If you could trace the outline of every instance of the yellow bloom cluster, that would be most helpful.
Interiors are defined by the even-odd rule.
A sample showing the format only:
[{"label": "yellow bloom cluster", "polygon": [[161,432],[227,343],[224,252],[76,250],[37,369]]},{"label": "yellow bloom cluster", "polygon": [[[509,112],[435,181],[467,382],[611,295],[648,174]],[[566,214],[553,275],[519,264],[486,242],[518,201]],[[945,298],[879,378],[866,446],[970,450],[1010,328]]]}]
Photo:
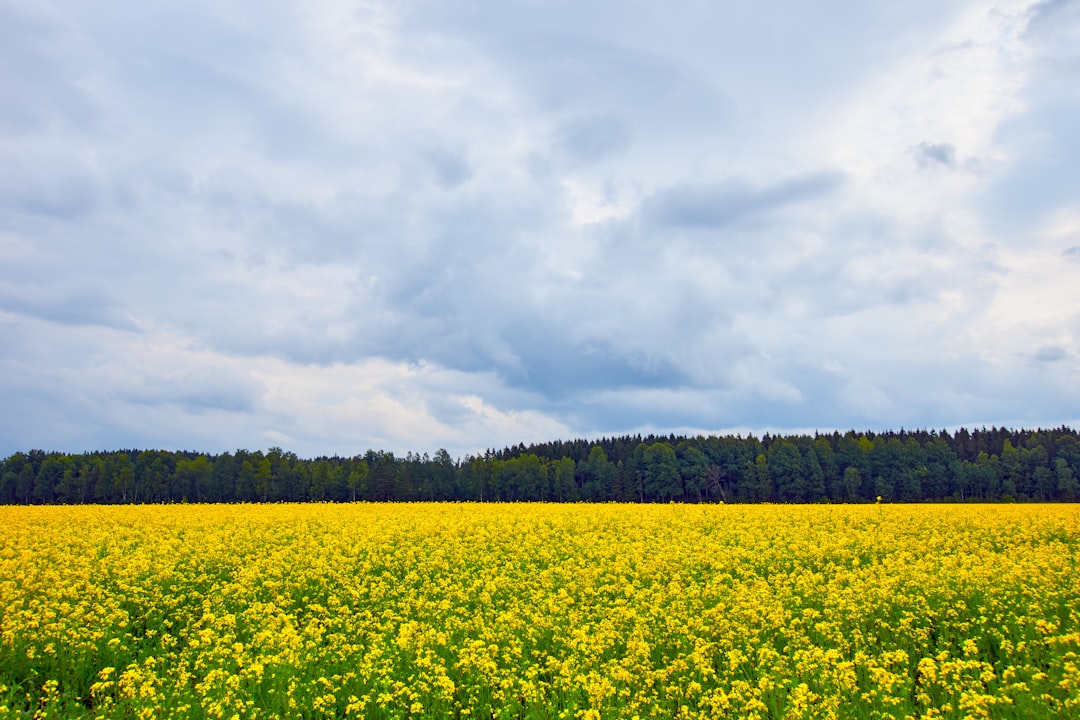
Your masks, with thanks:
[{"label": "yellow bloom cluster", "polygon": [[1080,717],[1080,513],[1075,506],[787,506],[356,504],[242,506],[0,507],[0,716],[118,718],[268,718],[272,717],[459,718],[965,718]]}]

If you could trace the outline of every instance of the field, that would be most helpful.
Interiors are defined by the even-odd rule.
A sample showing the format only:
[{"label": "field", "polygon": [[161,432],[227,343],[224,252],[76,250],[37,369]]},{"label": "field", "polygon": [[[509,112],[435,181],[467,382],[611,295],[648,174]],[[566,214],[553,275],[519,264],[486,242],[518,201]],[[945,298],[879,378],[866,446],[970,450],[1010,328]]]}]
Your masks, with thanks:
[{"label": "field", "polygon": [[371,718],[732,718],[1080,717],[1080,509],[1073,505],[973,506],[805,506],[354,504],[0,508],[0,716],[140,718],[366,717]]}]

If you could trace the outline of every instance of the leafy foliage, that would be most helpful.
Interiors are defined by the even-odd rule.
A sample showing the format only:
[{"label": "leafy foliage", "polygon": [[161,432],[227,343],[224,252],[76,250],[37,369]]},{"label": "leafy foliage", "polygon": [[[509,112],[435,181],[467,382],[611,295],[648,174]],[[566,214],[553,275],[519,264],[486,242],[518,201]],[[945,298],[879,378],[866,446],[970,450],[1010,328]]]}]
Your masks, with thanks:
[{"label": "leafy foliage", "polygon": [[0,462],[0,504],[334,501],[455,501],[780,502],[791,503],[900,501],[1076,501],[1080,471],[1080,439],[1074,429],[1064,427],[1052,430],[962,429],[955,432],[935,431],[748,437],[631,436],[522,445],[455,460],[443,449],[433,456],[372,451],[357,456],[302,459],[279,448],[212,455],[158,450],[101,452],[72,455],[35,450],[17,453]]}]

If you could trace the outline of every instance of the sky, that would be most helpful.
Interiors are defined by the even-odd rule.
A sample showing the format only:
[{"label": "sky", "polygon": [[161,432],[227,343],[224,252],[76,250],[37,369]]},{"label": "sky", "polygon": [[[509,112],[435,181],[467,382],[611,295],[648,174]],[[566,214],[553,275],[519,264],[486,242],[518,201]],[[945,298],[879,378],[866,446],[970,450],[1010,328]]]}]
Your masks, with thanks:
[{"label": "sky", "polygon": [[231,1],[0,0],[0,457],[34,448],[72,452],[136,448],[220,451],[281,447],[305,456],[447,449],[456,457],[519,443],[640,433],[751,433],[916,428],[1076,426],[1080,421],[1080,0],[866,2],[557,0]]}]

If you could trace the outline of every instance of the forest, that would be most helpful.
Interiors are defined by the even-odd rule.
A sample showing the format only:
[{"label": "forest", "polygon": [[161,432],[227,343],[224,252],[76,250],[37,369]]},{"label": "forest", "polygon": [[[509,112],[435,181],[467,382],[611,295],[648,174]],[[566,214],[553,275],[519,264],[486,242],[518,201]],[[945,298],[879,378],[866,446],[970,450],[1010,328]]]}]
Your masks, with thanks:
[{"label": "forest", "polygon": [[17,452],[0,462],[0,504],[25,504],[415,501],[673,502],[780,503],[953,502],[1076,501],[1080,466],[1080,439],[1076,430],[1064,426],[1056,429],[1017,430],[993,427],[970,430],[862,432],[783,436],[631,436],[524,444],[455,459],[442,449],[433,456],[371,450],[355,456],[305,459],[274,446],[265,452],[241,450],[214,455],[189,451],[125,450],[67,454],[37,450]]}]

